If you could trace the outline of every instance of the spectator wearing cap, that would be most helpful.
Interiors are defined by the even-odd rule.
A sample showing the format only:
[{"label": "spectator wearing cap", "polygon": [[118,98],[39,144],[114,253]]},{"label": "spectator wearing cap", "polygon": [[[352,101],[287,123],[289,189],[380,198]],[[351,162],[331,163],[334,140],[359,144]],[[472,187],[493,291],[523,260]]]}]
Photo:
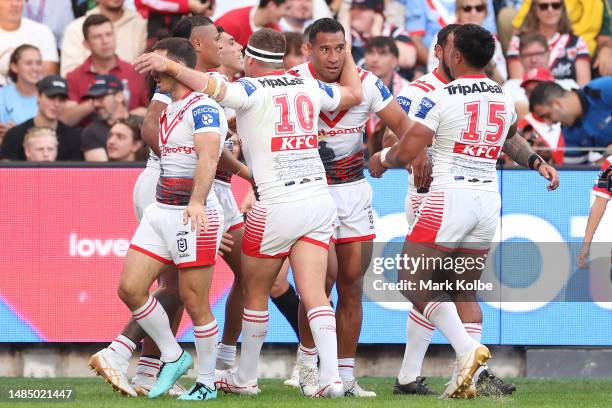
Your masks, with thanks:
[{"label": "spectator wearing cap", "polygon": [[35,127],[28,129],[24,139],[23,146],[27,161],[34,162],[51,162],[56,161],[58,153],[58,147],[59,143],[54,130],[49,128],[44,128]]},{"label": "spectator wearing cap", "polygon": [[45,25],[23,17],[23,0],[0,0],[0,85],[4,84],[8,81],[9,59],[13,51],[22,44],[29,44],[37,47],[42,54],[42,70],[45,75],[55,74],[58,70],[59,60],[55,38],[50,29]]},{"label": "spectator wearing cap", "polygon": [[[544,82],[537,85],[530,96],[530,108],[532,112],[544,120],[552,123],[561,122],[566,148],[576,147],[584,149],[595,148],[599,150],[608,150],[608,155],[612,146],[612,77],[603,77],[591,81],[584,87],[578,90],[567,91],[554,82]],[[581,164],[588,161],[593,163],[601,161],[604,157],[601,153],[594,150],[588,151],[573,151],[568,149],[565,153],[564,163],[569,164]]]},{"label": "spectator wearing cap", "polygon": [[[405,28],[413,41],[417,49],[417,63],[425,65],[427,64],[430,45],[436,34],[440,29],[448,24],[455,22],[455,18],[456,0],[439,0],[435,1],[413,0],[397,0],[405,6]],[[496,34],[496,26],[494,13],[489,13],[483,22],[482,26],[491,32]],[[494,10],[492,0],[486,0],[488,10]]]},{"label": "spectator wearing cap", "polygon": [[12,82],[0,88],[0,141],[5,132],[13,126],[33,117],[36,113],[36,84],[40,79],[42,72],[42,66],[41,55],[37,47],[25,44],[18,47],[12,54],[10,60],[10,68],[9,75]]},{"label": "spectator wearing cap", "polygon": [[59,119],[64,109],[68,94],[68,85],[64,79],[56,75],[51,75],[40,80],[37,85],[38,94],[37,101],[37,111],[34,117],[10,129],[5,136],[0,151],[0,158],[11,160],[26,160],[26,155],[23,147],[26,133],[31,128],[46,128],[54,130],[58,141],[57,161],[82,161],[81,147],[79,134],[74,128],[63,123]]},{"label": "spectator wearing cap", "polygon": [[[519,56],[518,57],[524,72],[528,73],[530,70],[533,74],[535,68],[546,68],[546,72],[550,72],[548,68],[549,54],[548,45],[545,35],[536,32],[522,34],[520,37]],[[520,119],[529,113],[529,101],[524,89],[521,85],[527,73],[522,78],[511,78],[504,83],[503,88],[513,98]],[[572,79],[553,79],[565,89],[570,90],[579,88],[578,84]]]},{"label": "spectator wearing cap", "polygon": [[120,59],[116,54],[116,36],[110,20],[105,16],[98,14],[90,14],[83,23],[84,43],[91,53],[84,63],[68,74],[66,78],[68,82],[70,91],[66,111],[63,118],[66,123],[73,125],[79,124],[96,109],[91,103],[82,99],[98,74],[111,74],[121,81],[126,92],[126,103],[133,114],[143,116],[146,112],[146,108],[149,102],[149,97],[144,77],[136,72],[131,64]]},{"label": "spectator wearing cap", "polygon": [[137,119],[133,116],[131,116],[127,106],[124,94],[124,89],[120,80],[112,75],[98,75],[86,94],[85,98],[91,99],[96,112],[96,119],[82,130],[81,137],[81,143],[84,157],[86,161],[108,161],[106,146],[109,133],[111,126],[118,120]]},{"label": "spectator wearing cap", "polygon": [[[533,147],[544,159],[557,165],[563,164],[564,158],[564,150],[565,144],[560,122],[554,123],[544,120],[534,113],[528,113],[525,117],[519,120],[517,124],[517,130]],[[531,95],[533,90],[539,83],[544,82],[554,81],[555,79],[547,68],[543,67],[540,67],[527,70],[520,85],[528,99]]]},{"label": "spectator wearing cap", "polygon": [[358,65],[362,66],[365,62],[364,59],[368,42],[372,38],[381,36],[394,38],[393,39],[399,52],[398,63],[400,75],[406,79],[412,79],[413,71],[416,61],[416,49],[407,31],[384,21],[382,13],[384,9],[384,0],[354,0],[349,12],[352,43],[352,53]]},{"label": "spectator wearing cap", "polygon": [[237,42],[243,46],[247,46],[249,37],[256,31],[265,27],[280,31],[279,20],[286,14],[287,6],[287,0],[259,0],[258,6],[252,6],[235,9],[230,11],[218,18],[215,22],[216,25],[223,27],[224,31],[233,36]]},{"label": "spectator wearing cap", "polygon": [[126,9],[123,0],[97,0],[98,6],[88,11],[85,16],[79,17],[66,27],[63,42],[61,46],[61,75],[65,76],[84,62],[90,54],[90,50],[82,44],[85,42],[83,26],[87,18],[93,14],[101,14],[108,18],[112,25],[117,38],[121,39],[116,48],[116,54],[122,60],[130,62],[143,53],[146,45],[147,31],[147,22],[137,12]]}]

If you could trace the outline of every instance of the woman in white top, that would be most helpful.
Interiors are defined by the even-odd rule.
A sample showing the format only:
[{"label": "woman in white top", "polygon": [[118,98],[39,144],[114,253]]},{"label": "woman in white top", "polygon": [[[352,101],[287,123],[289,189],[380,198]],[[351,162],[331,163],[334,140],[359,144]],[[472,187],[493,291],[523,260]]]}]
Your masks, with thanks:
[{"label": "woman in white top", "polygon": [[[485,0],[457,0],[455,7],[456,24],[470,24],[482,25],[489,11]],[[495,53],[487,69],[491,78],[500,83],[504,82],[508,78],[506,63],[501,45],[495,37],[495,44],[496,46]],[[432,41],[428,61],[428,71],[431,72],[437,67],[438,61],[435,57],[434,53],[435,41]]]}]

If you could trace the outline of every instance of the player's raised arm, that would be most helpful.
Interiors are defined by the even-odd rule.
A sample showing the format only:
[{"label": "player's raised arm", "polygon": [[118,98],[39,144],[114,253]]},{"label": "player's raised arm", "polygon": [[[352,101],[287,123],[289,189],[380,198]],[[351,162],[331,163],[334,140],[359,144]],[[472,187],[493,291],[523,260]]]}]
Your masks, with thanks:
[{"label": "player's raised arm", "polygon": [[550,181],[548,186],[548,190],[555,190],[559,185],[559,178],[556,169],[551,166],[540,156],[534,151],[527,141],[516,132],[516,123],[510,127],[508,135],[501,150],[514,161],[521,166],[536,170],[545,178]]},{"label": "player's raised arm", "polygon": [[200,72],[173,61],[155,52],[140,55],[133,64],[136,71],[142,74],[153,73],[164,73],[176,79],[188,87],[199,92],[205,93],[223,105],[235,109],[240,109],[244,104],[248,96],[243,87],[238,84],[229,84],[219,78],[209,74]]},{"label": "player's raised arm", "polygon": [[361,83],[354,59],[350,53],[350,47],[345,44],[347,54],[338,83],[341,97],[337,110],[341,110],[360,104],[363,99],[363,91]]}]

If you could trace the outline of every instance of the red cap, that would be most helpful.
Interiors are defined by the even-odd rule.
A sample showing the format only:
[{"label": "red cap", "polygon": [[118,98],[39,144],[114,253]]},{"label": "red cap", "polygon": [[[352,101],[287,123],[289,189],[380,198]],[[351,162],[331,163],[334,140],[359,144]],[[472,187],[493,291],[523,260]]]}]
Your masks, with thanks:
[{"label": "red cap", "polygon": [[555,79],[547,68],[543,67],[539,67],[531,69],[524,74],[523,79],[521,83],[521,87],[525,87],[528,82],[534,81],[543,82],[554,81]]}]

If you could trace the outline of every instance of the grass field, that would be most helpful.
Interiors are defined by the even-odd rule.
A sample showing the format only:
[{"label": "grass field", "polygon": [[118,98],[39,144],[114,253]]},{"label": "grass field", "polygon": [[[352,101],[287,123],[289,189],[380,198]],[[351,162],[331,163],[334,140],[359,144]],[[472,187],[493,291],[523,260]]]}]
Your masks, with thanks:
[{"label": "grass field", "polygon": [[[551,380],[515,379],[518,389],[513,396],[501,398],[478,398],[470,401],[448,400],[439,400],[434,397],[416,397],[394,396],[392,392],[393,378],[364,378],[359,381],[362,385],[377,392],[379,397],[372,399],[313,400],[301,396],[297,390],[285,387],[279,380],[259,381],[262,392],[258,397],[245,397],[221,394],[216,401],[198,402],[184,402],[165,397],[154,400],[143,398],[125,398],[111,391],[110,387],[100,379],[30,379],[0,378],[0,407],[14,407],[18,408],[35,407],[39,408],[82,407],[92,408],[105,407],[181,407],[196,404],[220,407],[254,408],[259,407],[271,408],[276,407],[399,407],[407,406],[424,407],[564,407],[612,407],[612,380]],[[13,402],[8,399],[8,389],[49,389],[68,388],[73,389],[74,399],[64,402],[46,400]],[[435,378],[428,381],[436,390],[442,391],[444,379]],[[191,385],[186,378],[183,384]]]}]

